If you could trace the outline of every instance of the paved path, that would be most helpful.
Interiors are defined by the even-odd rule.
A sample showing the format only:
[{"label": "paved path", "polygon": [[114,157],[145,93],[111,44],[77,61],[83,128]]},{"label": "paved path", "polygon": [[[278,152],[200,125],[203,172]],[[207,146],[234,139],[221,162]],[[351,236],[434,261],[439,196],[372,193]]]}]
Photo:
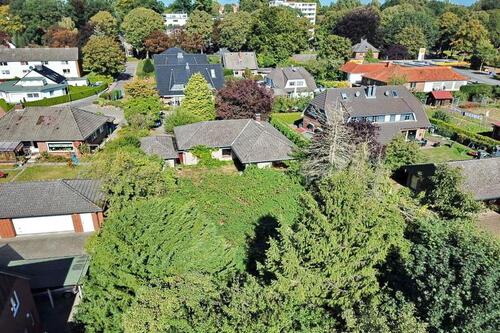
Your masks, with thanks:
[{"label": "paved path", "polygon": [[496,86],[496,85],[500,85],[500,80],[493,79],[493,78],[489,76],[485,73],[479,72],[478,70],[474,70],[458,68],[453,68],[454,71],[469,78],[469,81],[475,81],[473,82],[483,83]]}]

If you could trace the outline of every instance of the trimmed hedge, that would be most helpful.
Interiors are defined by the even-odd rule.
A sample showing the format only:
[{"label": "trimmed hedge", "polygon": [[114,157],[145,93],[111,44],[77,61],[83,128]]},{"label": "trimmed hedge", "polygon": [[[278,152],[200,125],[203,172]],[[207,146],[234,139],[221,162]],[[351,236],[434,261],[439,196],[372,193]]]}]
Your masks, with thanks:
[{"label": "trimmed hedge", "polygon": [[453,140],[462,144],[467,145],[471,143],[477,146],[485,147],[490,150],[492,150],[498,145],[500,145],[500,141],[487,137],[483,135],[464,130],[454,125],[450,124],[438,119],[430,118],[430,122],[436,127],[436,132],[441,135],[449,137]]},{"label": "trimmed hedge", "polygon": [[4,99],[0,99],[0,108],[1,108],[6,112],[10,110],[14,105],[12,104],[7,103]]},{"label": "trimmed hedge", "polygon": [[102,85],[77,92],[66,95],[50,98],[46,98],[41,100],[29,102],[24,103],[25,106],[51,106],[69,102],[81,99],[95,95],[107,89],[108,85],[103,83]]},{"label": "trimmed hedge", "polygon": [[309,143],[309,141],[301,135],[292,130],[287,124],[280,120],[275,118],[276,117],[272,117],[270,123],[287,138],[300,148],[302,148],[306,147]]}]

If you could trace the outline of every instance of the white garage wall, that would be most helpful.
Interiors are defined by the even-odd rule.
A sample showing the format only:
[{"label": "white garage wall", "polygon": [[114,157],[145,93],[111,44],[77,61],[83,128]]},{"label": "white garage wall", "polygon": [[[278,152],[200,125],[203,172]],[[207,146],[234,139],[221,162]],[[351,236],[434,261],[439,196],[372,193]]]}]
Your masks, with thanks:
[{"label": "white garage wall", "polygon": [[28,218],[24,218],[12,219],[13,224],[17,235],[35,234],[40,233],[63,232],[74,231],[73,221],[71,215],[60,215],[58,216],[36,217]]},{"label": "white garage wall", "polygon": [[80,214],[83,230],[83,232],[90,232],[94,231],[94,226],[91,213],[86,213],[84,214]]}]

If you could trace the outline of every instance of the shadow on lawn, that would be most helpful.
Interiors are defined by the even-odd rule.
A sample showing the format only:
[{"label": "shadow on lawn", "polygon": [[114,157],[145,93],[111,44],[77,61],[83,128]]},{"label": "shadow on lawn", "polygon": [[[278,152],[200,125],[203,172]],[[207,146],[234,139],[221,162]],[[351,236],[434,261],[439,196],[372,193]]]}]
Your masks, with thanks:
[{"label": "shadow on lawn", "polygon": [[264,264],[266,257],[266,252],[269,247],[269,242],[271,238],[276,238],[278,235],[278,230],[279,224],[275,217],[268,215],[260,217],[255,228],[255,234],[253,239],[249,239],[247,251],[247,260],[246,267],[248,272],[253,275],[257,275],[257,263]]}]

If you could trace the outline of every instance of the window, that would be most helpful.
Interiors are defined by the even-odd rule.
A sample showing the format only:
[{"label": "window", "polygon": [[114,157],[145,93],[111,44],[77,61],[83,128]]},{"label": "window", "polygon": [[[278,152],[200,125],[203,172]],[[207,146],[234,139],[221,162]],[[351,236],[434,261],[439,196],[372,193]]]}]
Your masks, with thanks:
[{"label": "window", "polygon": [[0,66],[6,66],[9,64],[6,62],[0,62]]},{"label": "window", "polygon": [[74,150],[73,144],[70,142],[64,142],[50,143],[51,142],[47,143],[49,152],[70,152]]},{"label": "window", "polygon": [[19,310],[20,304],[20,303],[19,299],[15,290],[13,291],[13,295],[10,297],[11,311],[14,317],[16,316]]},{"label": "window", "polygon": [[231,149],[229,148],[223,148],[222,151],[222,156],[225,157],[231,157]]},{"label": "window", "polygon": [[395,114],[391,114],[390,117],[390,122],[395,122],[396,120],[396,115]]},{"label": "window", "polygon": [[397,91],[393,90],[392,91],[392,96],[394,97],[398,97],[398,95]]},{"label": "window", "polygon": [[10,73],[10,71],[8,70],[3,70],[2,69],[1,74],[5,75],[9,75]]},{"label": "window", "polygon": [[28,62],[23,61],[22,63],[21,61],[21,65],[28,65]]},{"label": "window", "polygon": [[22,73],[25,74],[29,72],[28,70],[22,70]]},{"label": "window", "polygon": [[29,98],[37,98],[39,97],[39,93],[28,93],[27,96]]},{"label": "window", "polygon": [[406,114],[403,114],[402,116],[403,120],[408,121],[414,120],[414,115],[410,113]]},{"label": "window", "polygon": [[415,82],[410,82],[410,88],[416,88],[417,83]]},{"label": "window", "polygon": [[54,94],[54,91],[50,91],[49,94],[51,96],[55,95]]},{"label": "window", "polygon": [[293,81],[289,81],[289,86],[295,86],[295,82]]},{"label": "window", "polygon": [[70,73],[70,69],[63,69],[63,73],[65,74],[69,74]]}]

